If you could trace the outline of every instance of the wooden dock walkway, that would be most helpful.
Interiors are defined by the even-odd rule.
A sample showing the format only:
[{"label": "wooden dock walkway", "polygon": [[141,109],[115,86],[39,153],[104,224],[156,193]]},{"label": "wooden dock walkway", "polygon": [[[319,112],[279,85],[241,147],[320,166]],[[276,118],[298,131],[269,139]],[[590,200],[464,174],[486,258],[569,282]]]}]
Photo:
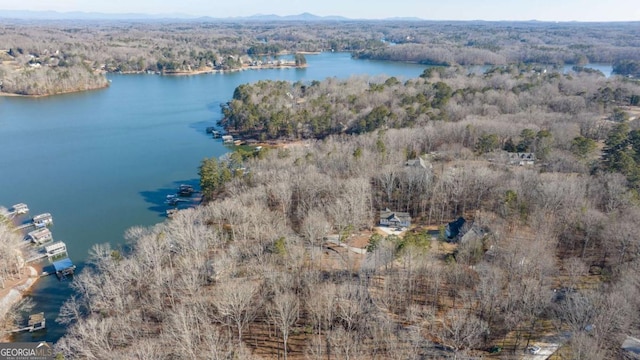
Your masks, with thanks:
[{"label": "wooden dock walkway", "polygon": [[43,259],[47,257],[47,256],[46,252],[45,254],[39,254],[36,256],[30,258],[25,261],[26,263],[30,263],[38,261]]},{"label": "wooden dock walkway", "polygon": [[27,223],[16,227],[16,230],[23,230],[28,228],[36,226],[32,223]]}]

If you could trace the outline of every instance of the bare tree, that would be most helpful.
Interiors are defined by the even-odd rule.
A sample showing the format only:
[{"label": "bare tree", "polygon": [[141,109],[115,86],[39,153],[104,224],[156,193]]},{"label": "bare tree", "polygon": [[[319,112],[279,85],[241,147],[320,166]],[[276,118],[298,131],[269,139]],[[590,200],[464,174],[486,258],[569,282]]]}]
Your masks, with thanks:
[{"label": "bare tree", "polygon": [[483,321],[479,319],[473,314],[461,309],[452,309],[446,313],[442,322],[441,330],[439,336],[443,344],[451,348],[455,354],[465,349],[470,349],[474,348],[480,344],[488,328],[487,324]]},{"label": "bare tree", "polygon": [[235,326],[238,338],[238,341],[242,341],[243,330],[256,316],[259,305],[256,301],[255,296],[257,295],[259,288],[257,284],[250,280],[239,280],[237,279],[217,285],[216,290],[214,303],[220,320],[230,326]]},{"label": "bare tree", "polygon": [[321,247],[322,241],[322,237],[328,234],[331,228],[331,226],[327,220],[325,214],[321,211],[315,210],[311,210],[307,215],[302,223],[301,230],[302,234],[309,242],[312,247]]},{"label": "bare tree", "polygon": [[299,317],[299,299],[295,294],[289,291],[277,292],[268,308],[268,313],[272,323],[279,329],[282,336],[284,356],[285,360],[287,359],[287,345],[291,329],[291,327],[295,324]]}]

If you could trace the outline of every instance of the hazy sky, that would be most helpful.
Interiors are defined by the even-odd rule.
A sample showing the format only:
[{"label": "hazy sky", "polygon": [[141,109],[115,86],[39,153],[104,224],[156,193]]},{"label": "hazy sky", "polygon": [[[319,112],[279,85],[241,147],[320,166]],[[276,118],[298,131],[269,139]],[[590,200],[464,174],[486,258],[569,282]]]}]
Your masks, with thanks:
[{"label": "hazy sky", "polygon": [[179,14],[219,17],[246,16],[258,14],[269,14],[288,15],[308,12],[318,15],[340,15],[353,18],[418,17],[425,19],[442,20],[526,20],[567,21],[640,21],[640,2],[636,0],[442,0],[436,1],[422,0],[286,0],[112,0],[0,0],[0,10],[52,10],[62,12],[74,11],[116,13]]}]

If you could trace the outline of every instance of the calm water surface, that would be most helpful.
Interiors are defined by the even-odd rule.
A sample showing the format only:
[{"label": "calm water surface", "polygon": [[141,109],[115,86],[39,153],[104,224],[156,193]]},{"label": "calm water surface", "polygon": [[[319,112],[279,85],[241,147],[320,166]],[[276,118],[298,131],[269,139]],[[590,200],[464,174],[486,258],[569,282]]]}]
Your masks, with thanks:
[{"label": "calm water surface", "polygon": [[[220,119],[220,104],[229,100],[238,85],[265,79],[296,81],[322,80],[327,77],[347,78],[357,74],[388,75],[404,79],[418,77],[426,67],[421,65],[357,60],[352,60],[348,54],[307,55],[308,69],[255,70],[224,74],[213,74],[185,77],[165,77],[150,75],[110,75],[111,87],[103,90],[38,99],[16,98],[0,98],[0,145],[4,154],[0,158],[0,206],[8,207],[19,202],[27,203],[31,211],[30,216],[44,212],[51,212],[55,220],[52,230],[55,239],[67,243],[69,256],[81,269],[93,244],[102,243],[122,244],[124,230],[135,225],[149,226],[164,220],[164,199],[182,183],[198,185],[197,168],[204,157],[219,157],[228,151],[221,143],[205,134],[205,128]],[[33,334],[25,333],[17,337],[17,341],[55,341],[63,335],[64,329],[54,322],[61,304],[71,293],[68,281],[59,282],[54,275],[40,280],[33,288],[34,311],[45,311],[48,330]]]}]

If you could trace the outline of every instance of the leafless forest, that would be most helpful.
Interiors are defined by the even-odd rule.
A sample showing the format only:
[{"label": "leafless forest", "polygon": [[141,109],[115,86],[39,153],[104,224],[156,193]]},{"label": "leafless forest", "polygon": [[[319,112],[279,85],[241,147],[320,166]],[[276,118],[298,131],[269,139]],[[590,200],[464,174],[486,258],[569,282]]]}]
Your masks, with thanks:
[{"label": "leafless forest", "polygon": [[16,250],[21,241],[20,236],[13,231],[10,227],[5,224],[2,214],[2,211],[7,209],[0,209],[0,289],[5,289],[5,283],[13,279],[17,279],[20,277],[21,267],[22,266]]},{"label": "leafless forest", "polygon": [[[482,75],[470,75],[454,67],[426,71],[421,78],[401,83],[392,78],[329,79],[308,84],[264,82],[239,87],[225,110],[224,125],[231,131],[297,141],[255,152],[240,151],[226,160],[206,159],[200,168],[201,184],[210,202],[196,209],[182,210],[173,218],[151,228],[131,228],[126,235],[128,246],[118,250],[102,244],[93,248],[89,265],[72,283],[77,295],[65,302],[58,321],[68,325],[68,334],[57,343],[57,349],[69,359],[350,359],[521,358],[528,346],[544,343],[563,344],[558,353],[565,359],[601,359],[626,358],[620,347],[627,335],[640,336],[639,240],[635,226],[640,220],[638,197],[640,138],[638,122],[640,86],[632,80],[589,72],[557,73],[516,65],[497,68]],[[384,235],[375,229],[380,209],[409,212],[413,225],[401,234]],[[469,236],[447,241],[444,225],[461,216],[467,219]],[[536,162],[519,165],[512,154],[533,153]],[[408,166],[407,161],[421,157],[421,166]]]},{"label": "leafless forest", "polygon": [[[310,83],[262,82],[240,86],[229,97],[221,124],[231,133],[264,141],[277,140],[286,143],[256,151],[240,150],[223,160],[205,159],[200,169],[201,187],[209,203],[194,209],[179,211],[175,217],[153,227],[128,229],[126,247],[94,246],[88,267],[71,282],[77,294],[65,303],[58,319],[69,331],[55,346],[68,359],[465,359],[494,356],[505,359],[521,358],[533,344],[562,344],[557,353],[564,359],[624,359],[621,345],[627,335],[640,337],[640,240],[634,226],[640,222],[640,86],[637,81],[640,41],[637,23],[595,24],[397,22],[180,22],[4,22],[0,24],[0,90],[7,93],[43,95],[107,86],[104,72],[195,71],[205,68],[234,69],[262,57],[314,51],[351,51],[355,57],[453,65],[426,71],[421,77],[403,83],[394,78],[327,79]],[[0,280],[15,277],[18,265],[13,251],[19,240],[0,224]],[[388,208],[412,216],[412,226],[397,235],[378,231],[379,211]],[[612,63],[624,76],[610,77],[579,67],[567,74],[550,70],[549,65],[596,63]],[[467,218],[466,236],[447,240],[444,226],[460,217]],[[485,74],[470,74],[459,65],[498,64]],[[521,154],[531,154],[531,162],[520,161]]]}]

